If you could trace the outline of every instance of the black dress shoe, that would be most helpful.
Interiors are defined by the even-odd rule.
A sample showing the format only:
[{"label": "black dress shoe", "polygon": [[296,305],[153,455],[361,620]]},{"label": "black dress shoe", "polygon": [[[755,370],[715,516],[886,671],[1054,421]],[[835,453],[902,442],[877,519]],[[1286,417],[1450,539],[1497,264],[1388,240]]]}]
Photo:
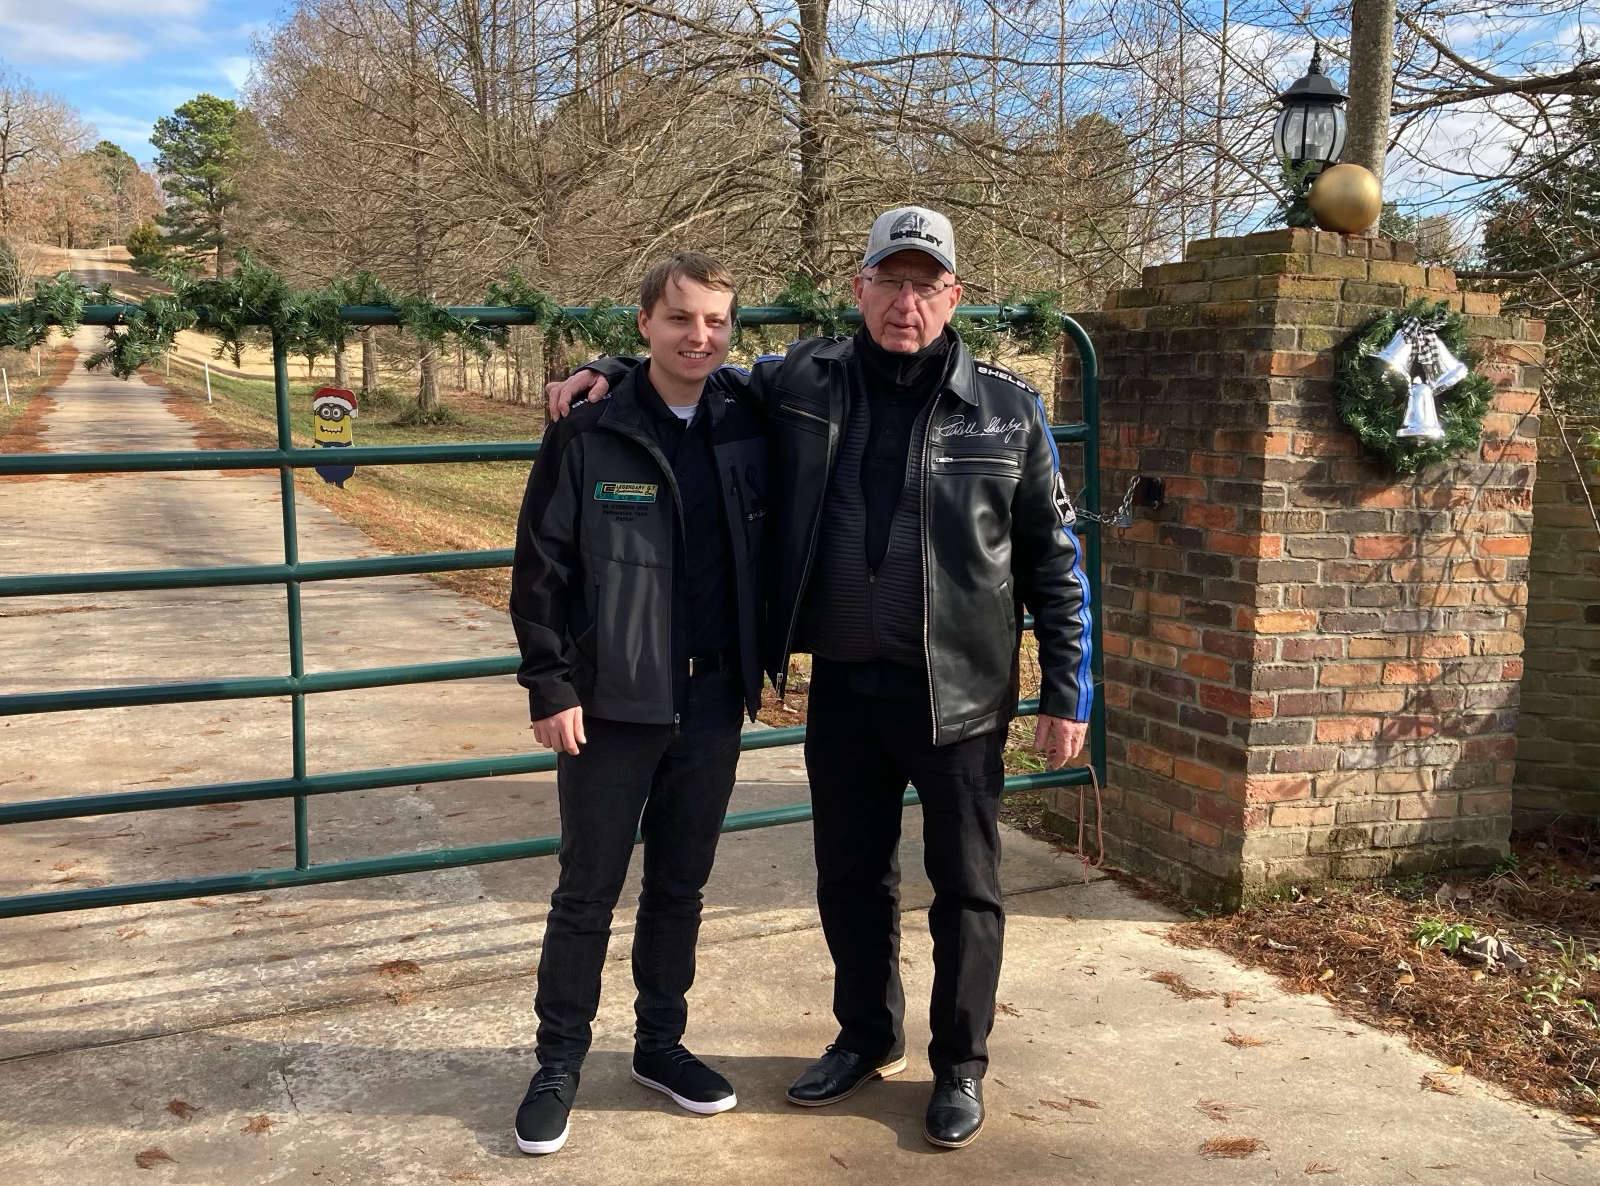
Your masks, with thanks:
[{"label": "black dress shoe", "polygon": [[853,1094],[865,1083],[875,1078],[884,1078],[900,1073],[907,1065],[903,1054],[874,1058],[867,1058],[831,1044],[820,1060],[813,1064],[794,1081],[787,1093],[788,1101],[799,1106],[817,1107],[835,1103]]},{"label": "black dress shoe", "polygon": [[934,1145],[945,1148],[961,1148],[975,1141],[981,1130],[985,1116],[980,1079],[936,1076],[934,1090],[927,1109],[925,1123],[925,1138]]}]

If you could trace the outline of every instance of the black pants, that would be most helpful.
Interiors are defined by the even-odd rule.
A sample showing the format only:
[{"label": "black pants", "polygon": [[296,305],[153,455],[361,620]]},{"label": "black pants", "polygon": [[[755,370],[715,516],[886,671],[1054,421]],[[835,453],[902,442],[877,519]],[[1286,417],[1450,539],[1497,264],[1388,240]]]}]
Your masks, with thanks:
[{"label": "black pants", "polygon": [[928,920],[935,948],[929,1062],[935,1073],[981,1078],[986,1070],[1003,942],[1004,919],[999,878],[998,810],[1003,787],[1003,751],[1006,729],[942,747],[933,746],[929,705],[852,693],[837,666],[817,662],[808,703],[806,761],[813,802],[819,912],[836,972],[833,1009],[840,1027],[839,1046],[870,1057],[903,1051],[904,994],[899,971],[899,845],[903,791],[910,781],[922,802],[925,868],[935,893]]},{"label": "black pants", "polygon": [[736,675],[720,671],[691,679],[678,732],[668,725],[644,725],[585,718],[586,743],[577,756],[561,754],[558,766],[561,837],[559,882],[552,896],[538,972],[536,1057],[541,1066],[577,1069],[589,1050],[614,910],[629,868],[637,828],[643,834],[643,879],[631,956],[636,987],[636,1041],[646,1051],[669,1047],[681,1040],[687,1017],[686,993],[693,983],[703,887],[710,874],[738,760],[741,707]]}]

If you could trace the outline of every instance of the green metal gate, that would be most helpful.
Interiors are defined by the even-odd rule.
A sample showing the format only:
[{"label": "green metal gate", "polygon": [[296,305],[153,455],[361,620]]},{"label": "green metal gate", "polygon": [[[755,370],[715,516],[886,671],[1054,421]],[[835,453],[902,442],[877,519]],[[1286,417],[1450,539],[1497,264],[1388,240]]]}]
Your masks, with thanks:
[{"label": "green metal gate", "polygon": [[[0,897],[0,918],[340,881],[555,854],[560,838],[551,836],[321,863],[312,862],[306,800],[314,795],[553,770],[555,754],[535,753],[314,774],[306,770],[306,694],[513,674],[519,662],[512,656],[312,673],[304,671],[299,590],[305,582],[510,566],[511,549],[303,562],[299,561],[293,470],[329,463],[328,452],[292,445],[286,348],[281,339],[273,342],[278,448],[72,454],[0,455],[0,476],[276,468],[280,478],[284,547],[282,564],[0,577],[0,597],[282,584],[286,590],[288,675],[0,695],[0,716],[118,707],[290,696],[292,704],[292,774],[288,777],[0,804],[0,825],[219,803],[285,798],[294,800],[294,867]],[[362,466],[534,459],[538,441],[343,448],[337,454],[338,464]],[[1079,324],[1064,316],[1060,323],[1080,354],[1084,422],[1052,427],[1056,441],[1084,443],[1084,507],[1099,512],[1098,401],[1095,352]],[[1091,592],[1094,698],[1089,733],[1090,761],[1104,782],[1105,742],[1101,639],[1101,524],[1079,519]],[[808,820],[810,803],[727,815],[722,830],[739,831]],[[1006,778],[1007,791],[1090,783],[1087,766]],[[450,313],[490,326],[536,323],[530,311],[505,307],[459,307]],[[788,745],[804,740],[800,726],[744,733],[741,748],[747,750]],[[793,308],[753,307],[738,312],[743,325],[802,324],[803,318]],[[354,305],[340,310],[344,322],[365,325],[398,325],[397,309]],[[957,312],[975,318],[1016,322],[1030,316],[1028,307],[971,306]],[[82,320],[85,325],[115,325],[134,310],[130,305],[87,306]],[[1037,713],[1037,700],[1019,701],[1018,715]],[[563,310],[581,318],[586,308]]]}]

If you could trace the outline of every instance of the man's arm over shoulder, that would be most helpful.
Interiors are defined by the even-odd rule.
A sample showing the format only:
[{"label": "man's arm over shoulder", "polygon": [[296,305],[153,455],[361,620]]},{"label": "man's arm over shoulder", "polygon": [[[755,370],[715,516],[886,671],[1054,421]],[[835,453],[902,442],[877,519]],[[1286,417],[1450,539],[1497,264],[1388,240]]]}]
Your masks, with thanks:
[{"label": "man's arm over shoulder", "polygon": [[566,655],[568,644],[568,596],[573,580],[581,580],[578,533],[582,507],[580,487],[583,445],[581,425],[589,417],[577,415],[550,426],[530,474],[518,520],[513,560],[510,613],[522,658],[517,681],[529,690],[531,720],[539,720],[579,705]]},{"label": "man's arm over shoulder", "polygon": [[1028,610],[1033,614],[1041,669],[1041,714],[1084,722],[1089,718],[1094,692],[1091,670],[1091,614],[1089,584],[1084,570],[1082,546],[1068,518],[1068,490],[1042,398],[1035,391],[1023,474],[1013,505],[1014,570]]}]

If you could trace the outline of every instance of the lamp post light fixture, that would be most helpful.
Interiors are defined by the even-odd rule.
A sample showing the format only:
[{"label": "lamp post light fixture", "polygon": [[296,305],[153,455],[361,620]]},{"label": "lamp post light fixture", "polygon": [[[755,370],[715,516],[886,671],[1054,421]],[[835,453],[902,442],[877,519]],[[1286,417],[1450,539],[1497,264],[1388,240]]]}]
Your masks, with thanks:
[{"label": "lamp post light fixture", "polygon": [[1323,71],[1319,45],[1316,45],[1307,74],[1294,82],[1278,97],[1282,107],[1275,121],[1272,134],[1275,153],[1280,160],[1286,159],[1294,166],[1313,161],[1315,172],[1339,160],[1346,136],[1346,118],[1343,106],[1347,97]]}]

